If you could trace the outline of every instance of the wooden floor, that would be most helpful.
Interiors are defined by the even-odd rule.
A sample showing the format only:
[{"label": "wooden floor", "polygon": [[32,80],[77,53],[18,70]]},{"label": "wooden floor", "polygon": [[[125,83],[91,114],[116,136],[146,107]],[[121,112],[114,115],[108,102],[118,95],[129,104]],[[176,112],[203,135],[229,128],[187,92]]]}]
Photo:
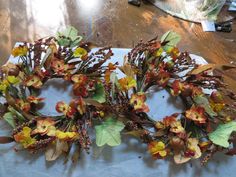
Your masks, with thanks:
[{"label": "wooden floor", "polygon": [[[182,40],[178,47],[183,51],[188,51],[195,54],[200,55],[210,62],[217,63],[225,63],[236,62],[236,26],[234,23],[232,33],[223,33],[217,32],[215,33],[203,32],[200,25],[184,21],[170,16],[150,4],[144,4],[139,8],[128,4],[126,0],[0,0],[0,65],[6,62],[12,48],[16,41],[32,41],[42,37],[55,34],[56,31],[68,25],[75,26],[80,32],[86,40],[94,42],[101,46],[112,45],[113,47],[130,48],[141,39],[148,40],[169,30],[173,30],[177,32],[182,36]],[[236,88],[236,70],[225,73],[227,82],[232,88]],[[236,16],[236,14],[231,14],[232,16]]]}]

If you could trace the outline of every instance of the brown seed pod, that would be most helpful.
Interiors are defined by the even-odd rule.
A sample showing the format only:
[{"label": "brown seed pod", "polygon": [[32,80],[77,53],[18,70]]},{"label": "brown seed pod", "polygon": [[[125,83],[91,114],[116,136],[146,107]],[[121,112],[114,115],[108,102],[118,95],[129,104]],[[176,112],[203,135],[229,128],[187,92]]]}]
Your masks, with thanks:
[{"label": "brown seed pod", "polygon": [[11,76],[18,76],[19,74],[19,68],[17,67],[15,68],[10,68],[8,72],[8,75]]}]

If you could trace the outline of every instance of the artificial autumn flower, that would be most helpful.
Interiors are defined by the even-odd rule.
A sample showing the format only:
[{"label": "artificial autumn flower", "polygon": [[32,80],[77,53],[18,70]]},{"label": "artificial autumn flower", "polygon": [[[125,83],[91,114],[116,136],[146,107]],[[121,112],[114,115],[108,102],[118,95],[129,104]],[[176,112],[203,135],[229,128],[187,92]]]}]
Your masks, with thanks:
[{"label": "artificial autumn flower", "polygon": [[188,138],[187,141],[187,148],[184,152],[180,152],[174,155],[174,161],[178,164],[186,163],[187,162],[191,159],[194,158],[192,159],[196,159],[200,157],[201,157],[202,154],[201,151],[200,147],[198,145],[199,140],[195,138]]},{"label": "artificial autumn flower", "polygon": [[165,87],[167,84],[170,78],[170,74],[167,72],[163,70],[159,71],[159,72],[157,76],[157,84],[162,87]]},{"label": "artificial autumn flower", "polygon": [[171,132],[178,134],[180,133],[184,133],[185,131],[185,130],[182,125],[180,121],[174,121],[176,122],[172,122],[170,125],[171,128],[170,129]]},{"label": "artificial autumn flower", "polygon": [[76,48],[73,54],[74,57],[78,57],[82,59],[83,60],[85,60],[87,55],[87,51],[83,48],[79,47],[77,48]]},{"label": "artificial autumn flower", "polygon": [[36,97],[32,95],[31,95],[27,97],[27,101],[31,103],[37,104],[45,99],[43,98]]},{"label": "artificial autumn flower", "polygon": [[130,104],[135,108],[133,109],[137,112],[149,112],[149,108],[147,104],[145,103],[146,99],[146,97],[145,93],[141,92],[137,92],[139,93],[133,94],[131,95]]},{"label": "artificial autumn flower", "polygon": [[153,141],[149,143],[148,146],[148,150],[151,154],[153,157],[158,158],[164,158],[167,154],[167,152],[165,148],[165,144],[161,141]]},{"label": "artificial autumn flower", "polygon": [[86,75],[80,74],[76,74],[72,76],[71,79],[73,82],[79,85],[86,84],[88,81],[88,77]]},{"label": "artificial autumn flower", "polygon": [[154,55],[157,57],[160,57],[164,51],[163,48],[159,48],[155,53]]},{"label": "artificial autumn flower", "polygon": [[179,81],[180,80],[175,80],[172,84],[171,94],[174,96],[178,96],[184,89],[184,84]]},{"label": "artificial autumn flower", "polygon": [[175,47],[174,47],[167,51],[168,55],[169,53],[173,59],[173,60],[177,60],[176,59],[180,54],[179,49]]},{"label": "artificial autumn flower", "polygon": [[25,112],[29,112],[31,108],[30,103],[29,102],[25,102],[25,101],[21,99],[17,99],[16,101],[16,105],[22,110]]},{"label": "artificial autumn flower", "polygon": [[31,128],[29,127],[23,127],[22,131],[14,135],[14,137],[15,141],[21,144],[23,144],[21,145],[25,148],[27,148],[32,145],[36,142],[36,139],[31,137]]},{"label": "artificial autumn flower", "polygon": [[136,83],[135,79],[134,79],[131,77],[127,76],[127,77],[122,78],[118,80],[119,85],[120,83],[121,89],[121,90],[126,91],[127,91],[132,88],[136,87]]},{"label": "artificial autumn flower", "polygon": [[69,105],[62,101],[61,101],[56,104],[56,108],[57,112],[62,113],[66,116],[71,117],[74,115],[75,111],[75,109]]},{"label": "artificial autumn flower", "polygon": [[28,48],[25,46],[19,46],[17,47],[16,47],[13,49],[11,54],[15,57],[20,56],[26,56],[27,52],[28,52]]},{"label": "artificial autumn flower", "polygon": [[81,84],[74,84],[73,87],[73,92],[75,96],[87,97],[88,95],[88,90],[85,84],[79,85]]},{"label": "artificial autumn flower", "polygon": [[25,81],[24,81],[26,86],[28,87],[32,87],[31,86],[37,89],[41,88],[43,84],[39,76],[35,75],[31,75],[27,77]]},{"label": "artificial autumn flower", "polygon": [[42,135],[55,136],[56,128],[55,129],[55,124],[56,124],[54,120],[50,118],[46,118],[44,119],[38,119],[37,122],[37,128],[34,130],[33,130],[32,134],[36,134],[38,133]]},{"label": "artificial autumn flower", "polygon": [[209,98],[210,105],[213,110],[213,111],[218,112],[222,111],[225,106],[225,104],[223,98],[224,97],[220,94],[221,93],[217,91],[213,91],[211,94],[210,99]]},{"label": "artificial autumn flower", "polygon": [[58,130],[56,130],[56,137],[60,140],[70,140],[77,139],[79,135],[77,132],[71,132],[67,131],[69,132],[65,132]]},{"label": "artificial autumn flower", "polygon": [[7,76],[6,79],[2,80],[0,83],[0,91],[4,92],[5,94],[6,90],[10,84],[14,84],[12,85],[17,84],[18,84],[20,80],[18,77],[12,76]]},{"label": "artificial autumn flower", "polygon": [[78,107],[76,107],[79,113],[82,115],[86,112],[86,104],[82,97],[80,97],[76,100],[77,106]]},{"label": "artificial autumn flower", "polygon": [[207,119],[205,115],[204,116],[205,110],[205,109],[201,107],[197,106],[199,107],[193,107],[185,112],[185,114],[186,118],[192,120],[197,123],[202,124],[206,123],[206,119]]},{"label": "artificial autumn flower", "polygon": [[171,124],[176,122],[177,121],[175,116],[171,115],[173,116],[166,116],[163,120],[163,124],[166,126],[164,127],[169,127]]},{"label": "artificial autumn flower", "polygon": [[111,63],[108,64],[108,69],[106,69],[104,77],[107,84],[108,83],[110,82],[110,78],[112,71],[114,71],[115,70],[117,66],[115,64]]},{"label": "artificial autumn flower", "polygon": [[67,72],[69,68],[70,70],[70,66],[67,64],[65,64],[63,60],[56,59],[51,62],[51,66],[54,72],[60,75],[62,75],[66,73],[66,70]]}]

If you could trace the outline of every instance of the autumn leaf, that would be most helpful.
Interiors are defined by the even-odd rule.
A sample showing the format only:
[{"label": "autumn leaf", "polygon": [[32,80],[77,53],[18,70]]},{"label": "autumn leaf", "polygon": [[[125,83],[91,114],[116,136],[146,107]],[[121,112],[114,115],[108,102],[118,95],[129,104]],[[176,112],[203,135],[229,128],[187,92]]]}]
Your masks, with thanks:
[{"label": "autumn leaf", "polygon": [[171,48],[176,47],[176,45],[180,42],[181,38],[180,35],[175,32],[171,31],[169,31],[165,33],[161,38],[161,43],[167,42],[162,48],[166,51],[170,50]]},{"label": "autumn leaf", "polygon": [[224,124],[219,125],[215,131],[209,134],[208,133],[209,138],[214,144],[227,148],[229,147],[229,143],[228,141],[230,136],[232,132],[236,131],[236,122],[234,121]]},{"label": "autumn leaf", "polygon": [[103,124],[95,126],[96,136],[96,142],[97,146],[101,147],[102,146],[106,144],[110,146],[116,146],[120,145],[121,141],[121,137],[120,133],[123,129],[125,126],[122,122],[118,121],[115,119],[111,117],[110,117],[106,119],[106,120]]},{"label": "autumn leaf", "polygon": [[4,137],[0,137],[0,144],[5,144],[13,142],[15,140],[11,137],[10,137],[2,136]]},{"label": "autumn leaf", "polygon": [[104,103],[106,101],[106,97],[104,88],[102,84],[101,83],[97,83],[99,84],[96,84],[95,88],[95,92],[93,96],[92,95],[92,99],[100,103]]},{"label": "autumn leaf", "polygon": [[222,70],[224,71],[226,70],[235,68],[236,66],[228,64],[206,64],[204,65],[200,65],[196,68],[189,72],[188,74],[190,74],[194,75],[199,74],[205,71],[210,71],[216,69]]},{"label": "autumn leaf", "polygon": [[6,113],[5,113],[3,117],[6,122],[12,127],[15,128],[15,124],[14,115],[12,112],[8,112]]},{"label": "autumn leaf", "polygon": [[69,148],[67,142],[64,141],[56,140],[56,142],[50,145],[47,149],[45,153],[45,157],[47,161],[53,161],[57,159],[63,152],[67,152]]}]

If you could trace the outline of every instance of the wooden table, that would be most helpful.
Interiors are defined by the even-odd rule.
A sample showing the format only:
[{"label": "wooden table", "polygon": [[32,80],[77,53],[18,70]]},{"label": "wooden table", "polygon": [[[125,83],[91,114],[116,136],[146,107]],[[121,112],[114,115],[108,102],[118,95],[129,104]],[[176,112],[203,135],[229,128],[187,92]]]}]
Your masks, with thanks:
[{"label": "wooden table", "polygon": [[[68,25],[75,26],[84,36],[85,40],[93,41],[100,46],[112,45],[114,47],[130,48],[141,39],[145,40],[149,40],[157,35],[161,36],[166,31],[171,30],[175,31],[183,37],[179,47],[182,51],[189,51],[195,54],[200,55],[210,62],[215,63],[225,63],[236,62],[236,26],[234,23],[232,33],[223,33],[217,32],[213,33],[207,32],[203,32],[200,25],[181,20],[168,15],[150,4],[144,4],[139,8],[128,4],[126,0],[48,0],[8,0],[10,1],[0,0],[0,54],[1,58],[0,65],[6,62],[13,46],[18,41],[32,41],[42,37],[55,34],[56,31]],[[236,89],[236,70],[225,72],[226,80],[230,87]],[[236,16],[236,14],[231,14],[232,16]]]}]

